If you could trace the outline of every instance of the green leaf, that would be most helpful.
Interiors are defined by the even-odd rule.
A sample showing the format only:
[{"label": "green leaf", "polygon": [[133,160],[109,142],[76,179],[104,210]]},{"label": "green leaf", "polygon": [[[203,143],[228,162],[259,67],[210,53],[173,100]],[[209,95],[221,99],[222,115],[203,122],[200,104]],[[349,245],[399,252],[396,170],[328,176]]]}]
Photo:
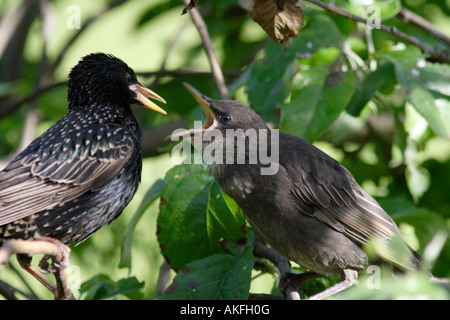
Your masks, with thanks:
[{"label": "green leaf", "polygon": [[309,141],[313,141],[318,137],[337,119],[340,114],[346,107],[353,95],[356,82],[354,75],[350,73],[345,74],[341,73],[330,74],[325,70],[318,68],[311,68],[302,72],[297,75],[298,79],[294,79],[294,88],[296,83],[302,82],[293,92],[290,102],[281,106],[281,117],[280,130],[297,136]]},{"label": "green leaf", "polygon": [[160,213],[158,220],[158,239],[163,256],[172,268],[179,270],[189,262],[203,258],[215,253],[234,252],[236,246],[245,244],[248,236],[245,219],[240,210],[234,202],[223,194],[214,179],[203,165],[182,165],[173,167],[165,176],[166,185],[161,196]]},{"label": "green leaf", "polygon": [[119,268],[128,268],[131,273],[132,266],[132,248],[134,232],[137,224],[140,219],[146,211],[150,205],[152,203],[160,196],[164,186],[165,181],[159,178],[154,184],[147,192],[138,209],[127,226],[124,235],[123,244],[121,247],[121,255],[119,263]]},{"label": "green leaf", "polygon": [[280,130],[287,133],[303,138],[307,137],[307,129],[313,118],[318,104],[321,97],[325,80],[328,73],[327,71],[321,68],[311,68],[311,69],[303,71],[297,74],[293,80],[293,90],[290,103],[281,104],[281,115]]},{"label": "green leaf", "polygon": [[[380,10],[381,21],[383,21],[387,20],[396,16],[401,9],[402,5],[400,0],[373,0],[371,5],[367,6],[373,8],[377,6]],[[377,12],[375,11],[368,11],[369,15]]]},{"label": "green leaf", "polygon": [[335,4],[339,8],[357,15],[365,18],[374,19],[380,19],[380,22],[391,18],[397,15],[400,10],[402,6],[400,0],[341,0],[337,0]]},{"label": "green leaf", "polygon": [[134,277],[119,280],[118,282],[111,280],[108,275],[101,274],[96,276],[95,276],[81,285],[80,292],[82,294],[86,293],[85,300],[98,300],[110,298],[114,297],[120,294],[129,295],[138,291],[144,287],[144,283],[139,281]]},{"label": "green leaf", "polygon": [[272,121],[274,117],[276,107],[282,99],[284,99],[286,94],[289,90],[283,90],[285,86],[289,86],[288,78],[294,71],[292,67],[289,67],[293,62],[295,58],[295,53],[290,51],[285,52],[279,44],[271,41],[267,45],[265,51],[265,57],[261,60],[257,60],[252,63],[248,83],[248,97],[255,110],[261,113],[261,116],[268,121]]},{"label": "green leaf", "polygon": [[[433,82],[430,76],[435,71],[434,68],[430,68],[430,64],[425,61],[425,56],[416,48],[408,48],[407,50],[401,51],[396,51],[380,54],[380,55],[394,64],[397,78],[403,89],[404,94],[406,98],[414,107],[427,121],[430,127],[435,134],[450,141],[450,123],[446,122],[441,116],[440,111],[435,102],[434,97],[426,87],[424,80],[432,87],[438,90],[443,87],[438,84],[443,82],[440,80]],[[422,79],[423,70],[426,76]]]},{"label": "green leaf", "polygon": [[166,290],[166,294],[161,297],[164,300],[182,299],[193,300],[200,300],[223,299],[227,300],[234,299],[248,299],[248,296],[250,288],[251,274],[253,266],[253,246],[247,245],[241,251],[239,255],[219,254],[215,254],[199,260],[189,263],[179,271],[172,283]]},{"label": "green leaf", "polygon": [[250,67],[251,69],[248,78],[248,97],[254,109],[259,112],[266,121],[273,121],[277,106],[290,94],[292,78],[295,72],[295,60],[299,54],[312,54],[321,48],[340,47],[345,39],[339,29],[331,18],[323,14],[315,12],[310,12],[311,16],[311,20],[302,30],[297,38],[296,37],[285,52],[279,44],[272,41],[268,42],[265,49],[265,55],[263,59],[255,60]]},{"label": "green leaf", "polygon": [[431,178],[429,173],[426,169],[421,167],[415,163],[413,162],[407,164],[406,172],[405,175],[408,188],[416,203],[430,187],[430,180]]},{"label": "green leaf", "polygon": [[339,48],[345,42],[345,38],[334,21],[326,14],[325,14],[312,11],[306,14],[309,19],[308,23],[304,27],[297,38],[295,38],[293,42],[289,47],[287,51],[296,54],[301,54],[312,53],[321,48],[334,47]]},{"label": "green leaf", "polygon": [[[407,224],[413,227],[415,237],[419,243],[419,247],[422,249],[426,246],[432,237],[440,230],[445,229],[445,219],[438,213],[423,207],[418,207],[410,201],[404,199],[394,198],[377,199],[381,206],[385,209],[400,228],[402,231],[402,225]],[[405,241],[409,238],[405,236]],[[408,236],[412,238],[412,235]]]},{"label": "green leaf", "polygon": [[446,64],[439,64],[425,63],[425,67],[420,69],[420,78],[423,83],[428,90],[437,92],[446,96],[450,96],[450,85],[449,87],[450,79],[450,66]]},{"label": "green leaf", "polygon": [[446,139],[450,140],[450,124],[444,122],[438,109],[435,103],[434,98],[429,91],[425,89],[419,84],[410,84],[408,90],[406,93],[407,98],[415,108],[428,122],[430,126],[436,134]]},{"label": "green leaf", "polygon": [[397,83],[395,75],[395,71],[393,63],[387,63],[379,66],[375,71],[371,73],[365,78],[361,84],[357,83],[355,92],[350,102],[347,107],[348,113],[354,116],[358,116],[367,103],[370,101],[377,91],[384,87],[392,87]]}]

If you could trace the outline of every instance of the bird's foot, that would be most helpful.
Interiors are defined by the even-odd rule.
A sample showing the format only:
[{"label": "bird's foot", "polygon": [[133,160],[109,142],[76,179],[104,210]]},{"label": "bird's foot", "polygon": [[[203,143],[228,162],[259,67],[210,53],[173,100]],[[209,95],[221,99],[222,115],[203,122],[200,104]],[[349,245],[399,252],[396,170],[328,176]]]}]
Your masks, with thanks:
[{"label": "bird's foot", "polygon": [[299,300],[300,298],[299,293],[305,281],[316,278],[320,277],[322,276],[316,273],[310,272],[308,273],[298,274],[288,273],[284,274],[280,280],[280,284],[279,287],[284,297],[288,300]]},{"label": "bird's foot", "polygon": [[[43,257],[39,263],[39,267],[43,273],[50,273],[54,275],[56,282],[56,287],[51,290],[57,300],[76,300],[70,290],[68,283],[67,275],[65,269],[70,265],[69,261],[69,257],[71,249],[67,246],[61,242],[55,239],[47,237],[43,237],[39,240],[47,241],[55,245],[56,252],[53,254],[47,254]],[[49,265],[50,258],[52,262]]]},{"label": "bird's foot", "polygon": [[[41,260],[39,264],[40,269],[44,273],[50,273],[54,274],[58,271],[66,268],[70,265],[69,261],[69,257],[71,249],[67,246],[61,242],[55,239],[47,237],[41,237],[40,240],[49,242],[55,245],[55,252],[51,254],[46,254]],[[51,264],[47,263],[50,259],[52,260]]]},{"label": "bird's foot", "polygon": [[352,286],[357,279],[358,275],[358,271],[351,269],[344,269],[341,277],[342,281],[314,295],[307,298],[307,300],[322,300],[326,298]]},{"label": "bird's foot", "polygon": [[[17,259],[21,267],[29,273],[53,293],[55,299],[61,300],[74,299],[69,287],[66,274],[65,269],[69,264],[69,260],[70,248],[65,245],[61,242],[55,239],[46,237],[43,237],[37,240],[31,240],[15,239],[7,241],[0,249],[0,263],[4,263],[8,261],[10,256],[15,253],[17,254]],[[48,273],[52,273],[55,277],[57,285],[54,284],[38,270],[31,265],[32,256],[36,254],[45,254],[44,258],[40,261],[40,267]],[[53,260],[52,264],[48,264],[47,260],[50,258]]]}]

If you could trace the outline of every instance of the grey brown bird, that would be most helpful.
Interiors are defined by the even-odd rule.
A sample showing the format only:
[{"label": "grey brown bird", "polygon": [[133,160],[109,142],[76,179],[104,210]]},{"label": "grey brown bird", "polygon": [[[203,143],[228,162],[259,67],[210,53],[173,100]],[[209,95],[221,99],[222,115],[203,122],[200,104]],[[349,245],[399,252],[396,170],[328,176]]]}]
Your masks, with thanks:
[{"label": "grey brown bird", "polygon": [[[187,134],[194,138],[200,134],[207,138],[203,138],[203,155],[211,170],[220,187],[241,207],[246,218],[258,235],[270,246],[286,258],[312,271],[317,276],[341,276],[342,281],[312,298],[323,298],[349,287],[357,279],[358,271],[364,268],[369,262],[368,257],[362,247],[370,241],[375,241],[381,258],[398,268],[417,270],[421,264],[420,257],[401,240],[405,255],[400,257],[389,251],[387,244],[395,237],[401,239],[400,232],[395,223],[376,201],[358,185],[351,173],[341,164],[311,144],[297,137],[280,132],[278,136],[273,134],[262,118],[250,108],[236,101],[228,100],[213,100],[203,95],[190,85],[184,84],[202,108],[206,116],[206,120],[201,128],[190,130]],[[271,162],[252,159],[251,146],[256,149],[267,148],[269,154],[276,155]],[[276,169],[263,175],[261,168],[269,169],[271,166]],[[243,156],[238,154],[243,150],[238,141],[245,144]],[[241,140],[243,133],[246,140]],[[251,142],[250,137],[257,137]],[[264,131],[267,135],[259,135]],[[221,155],[218,162],[217,154]]]},{"label": "grey brown bird", "polygon": [[[152,98],[165,103],[164,99],[139,83],[133,70],[121,60],[111,55],[96,53],[85,56],[70,72],[68,86],[69,112],[34,141],[0,172],[0,244],[12,239],[53,241],[64,245],[85,240],[100,228],[117,218],[132,199],[138,187],[141,178],[142,160],[141,133],[139,125],[130,108],[130,104],[138,104],[165,114],[164,110],[152,102],[147,97]],[[25,256],[21,256],[24,267],[29,268],[29,259]]]}]

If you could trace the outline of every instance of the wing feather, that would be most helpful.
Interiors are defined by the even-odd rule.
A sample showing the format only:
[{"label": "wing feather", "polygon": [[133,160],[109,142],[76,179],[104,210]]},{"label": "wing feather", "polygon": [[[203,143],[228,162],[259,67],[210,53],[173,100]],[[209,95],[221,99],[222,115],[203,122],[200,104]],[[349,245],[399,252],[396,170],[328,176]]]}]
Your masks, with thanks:
[{"label": "wing feather", "polygon": [[[377,202],[358,185],[349,171],[338,162],[315,147],[293,136],[283,134],[280,138],[280,143],[286,144],[279,149],[285,154],[280,155],[280,159],[290,159],[282,164],[294,183],[292,193],[302,204],[298,206],[302,213],[312,216],[336,229],[360,244],[366,244],[369,239],[376,238],[382,240],[388,240],[399,232],[397,226],[385,211],[381,208]],[[302,208],[315,208],[312,210],[302,210]]]},{"label": "wing feather", "polygon": [[114,124],[105,124],[101,125],[92,125],[86,130],[79,132],[76,139],[69,139],[63,136],[52,140],[52,128],[37,139],[12,161],[0,174],[0,225],[4,225],[14,221],[53,207],[63,202],[69,201],[88,191],[96,191],[106,186],[116,179],[130,159],[136,143],[125,127]]}]

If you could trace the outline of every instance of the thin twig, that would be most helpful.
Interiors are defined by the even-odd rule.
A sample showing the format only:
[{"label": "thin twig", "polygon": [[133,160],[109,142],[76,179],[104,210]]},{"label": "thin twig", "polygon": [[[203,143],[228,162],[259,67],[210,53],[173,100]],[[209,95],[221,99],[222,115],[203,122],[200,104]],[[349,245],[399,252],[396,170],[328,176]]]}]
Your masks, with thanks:
[{"label": "thin twig", "polygon": [[30,300],[40,300],[40,299],[37,294],[36,294],[34,289],[25,278],[21,272],[15,267],[13,263],[9,262],[8,264],[8,268],[17,276],[25,287],[26,287],[29,292],[29,294],[24,294],[24,296]]},{"label": "thin twig", "polygon": [[[189,11],[193,22],[198,30],[199,33],[202,40],[203,46],[208,57],[211,67],[215,83],[221,95],[222,99],[230,99],[229,93],[227,88],[221,68],[214,51],[211,40],[208,33],[207,27],[200,13],[196,8],[193,8]],[[188,6],[190,2],[189,0],[183,0],[184,4]]]},{"label": "thin twig", "polygon": [[[16,254],[20,265],[24,269],[32,275],[52,292],[56,299],[74,299],[67,284],[67,276],[65,272],[66,263],[68,266],[68,259],[70,252],[70,248],[56,240],[51,238],[43,237],[39,240],[33,240],[13,239],[6,242],[0,248],[0,265],[9,262],[11,255]],[[44,254],[44,257],[39,266],[48,266],[45,260],[49,257],[53,257],[55,264],[56,270],[52,271],[57,283],[56,286],[52,283],[30,264],[31,260],[23,257],[36,255],[37,254]]]},{"label": "thin twig", "polygon": [[283,297],[279,295],[269,294],[254,294],[250,293],[248,299],[251,300],[272,300],[270,301],[277,300],[284,300],[284,298]]},{"label": "thin twig", "polygon": [[12,112],[17,110],[21,105],[29,102],[37,98],[41,95],[49,91],[66,84],[66,81],[62,81],[39,87],[35,88],[33,92],[26,96],[11,102],[7,105],[2,107],[0,110],[0,120],[5,117],[9,115]]},{"label": "thin twig", "polygon": [[186,20],[176,33],[166,48],[166,52],[164,53],[164,57],[162,62],[161,63],[160,69],[159,71],[154,73],[155,77],[153,81],[153,85],[157,84],[162,76],[164,76],[164,71],[166,71],[166,65],[169,57],[171,53],[174,49],[177,43],[182,37],[183,32],[185,31],[188,24]]},{"label": "thin twig", "polygon": [[59,66],[62,60],[71,46],[80,36],[87,28],[90,25],[94,22],[100,17],[107,12],[116,7],[127,1],[125,0],[116,0],[104,8],[103,8],[98,12],[85,21],[80,28],[74,34],[68,41],[59,53],[57,57],[49,67],[47,70],[48,74],[53,74],[54,70]]},{"label": "thin twig", "polygon": [[[82,24],[81,28],[76,31],[63,47],[58,54],[55,60],[50,64],[48,64],[45,70],[45,77],[49,77],[53,74],[56,69],[60,64],[65,55],[72,45],[88,27],[100,17],[107,12],[116,7],[127,1],[125,0],[116,0],[89,18]],[[58,82],[58,83],[47,86],[37,88],[32,94],[19,100],[13,101],[7,105],[1,107],[0,118],[1,119],[8,115],[12,112],[16,110],[21,105],[25,103],[33,100],[45,92],[52,89],[56,87],[64,84],[66,82]]]},{"label": "thin twig", "polygon": [[170,275],[171,269],[169,265],[168,265],[166,261],[163,261],[162,266],[161,264],[159,276],[157,283],[155,295],[157,297],[159,297],[163,295],[167,287],[167,285]]},{"label": "thin twig", "polygon": [[427,20],[411,11],[405,8],[401,8],[399,12],[398,11],[398,16],[402,18],[404,23],[410,23],[424,30],[433,36],[439,39],[445,43],[450,46],[450,38],[436,29],[436,27]]},{"label": "thin twig", "polygon": [[[425,53],[430,54],[432,58],[439,62],[444,63],[450,64],[450,56],[448,51],[430,47],[423,42],[416,38],[398,30],[398,29],[392,26],[387,26],[380,23],[379,29],[398,37],[403,40],[409,43],[418,47]],[[319,6],[331,12],[350,19],[367,24],[368,24],[368,19],[366,19],[348,12],[331,4],[323,2],[319,0],[305,0]]]},{"label": "thin twig", "polygon": [[[34,89],[44,86],[48,80],[45,72],[48,65],[47,49],[50,36],[53,25],[54,18],[53,13],[50,9],[50,5],[48,0],[40,2],[40,10],[42,22],[40,26],[43,42],[41,54],[41,58],[39,62],[38,69],[34,83]],[[37,98],[30,101],[22,130],[21,139],[17,152],[20,151],[33,141],[35,132],[34,132],[39,120],[37,108]]]}]

